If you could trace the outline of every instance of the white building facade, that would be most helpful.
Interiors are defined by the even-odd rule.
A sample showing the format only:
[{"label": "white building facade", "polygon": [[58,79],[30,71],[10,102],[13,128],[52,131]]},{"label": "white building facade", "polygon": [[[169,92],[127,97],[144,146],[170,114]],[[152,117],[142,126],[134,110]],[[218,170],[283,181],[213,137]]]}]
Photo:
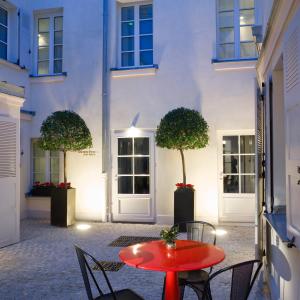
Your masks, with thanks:
[{"label": "white building facade", "polygon": [[178,152],[155,147],[155,131],[161,119],[168,111],[182,106],[198,110],[209,124],[209,145],[205,149],[186,152],[187,181],[195,186],[195,218],[212,222],[254,222],[255,206],[255,118],[256,76],[255,67],[257,55],[251,29],[252,25],[259,25],[263,23],[262,2],[253,0],[211,1],[190,0],[186,1],[174,0],[133,1],[129,0],[79,0],[75,1],[59,0],[31,1],[11,0],[0,2],[1,22],[1,41],[0,80],[25,88],[26,101],[23,108],[21,127],[21,216],[26,217],[33,200],[26,197],[34,182],[62,181],[62,156],[58,153],[41,151],[35,143],[43,120],[55,110],[75,110],[86,122],[93,136],[93,148],[83,152],[68,154],[68,179],[76,189],[76,219],[81,220],[140,222],[169,224],[173,223],[173,194],[176,182],[181,182],[181,166]]}]

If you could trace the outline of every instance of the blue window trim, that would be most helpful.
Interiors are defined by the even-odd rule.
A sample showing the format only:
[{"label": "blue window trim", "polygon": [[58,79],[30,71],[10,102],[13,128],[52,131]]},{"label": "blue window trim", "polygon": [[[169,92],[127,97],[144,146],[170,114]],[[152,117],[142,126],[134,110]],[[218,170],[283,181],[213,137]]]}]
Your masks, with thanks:
[{"label": "blue window trim", "polygon": [[290,241],[287,234],[287,223],[286,214],[284,213],[268,213],[264,214],[264,216],[267,221],[270,225],[275,231],[281,240],[285,243],[289,243]]},{"label": "blue window trim", "polygon": [[110,71],[120,71],[125,70],[123,71],[130,70],[134,70],[149,69],[153,68],[158,69],[159,69],[159,66],[156,64],[152,64],[154,65],[146,66],[130,67],[113,68],[110,69]]},{"label": "blue window trim", "polygon": [[28,76],[31,78],[43,78],[52,77],[67,76],[67,72],[63,72],[61,73],[52,74],[38,75],[34,75],[32,74]]},{"label": "blue window trim", "polygon": [[35,111],[31,111],[23,109],[21,109],[21,113],[33,116],[37,115],[36,114],[36,112]]},{"label": "blue window trim", "polygon": [[234,62],[243,62],[252,61],[256,61],[259,59],[256,57],[254,58],[246,58],[230,59],[220,59],[214,58],[210,61],[213,63],[217,63]]}]

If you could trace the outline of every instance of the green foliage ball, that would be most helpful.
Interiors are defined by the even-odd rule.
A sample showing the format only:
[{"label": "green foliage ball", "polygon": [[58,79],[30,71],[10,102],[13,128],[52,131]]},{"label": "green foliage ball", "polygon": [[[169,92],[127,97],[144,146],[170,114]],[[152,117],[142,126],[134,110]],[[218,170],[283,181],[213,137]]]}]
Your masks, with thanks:
[{"label": "green foliage ball", "polygon": [[76,152],[84,149],[92,147],[92,138],[89,130],[84,120],[76,113],[72,111],[64,110],[66,111],[56,111],[51,115],[43,122],[40,130],[41,134],[41,137],[39,141],[39,145],[42,149],[46,150],[57,151],[72,151]]},{"label": "green foliage ball", "polygon": [[203,148],[207,146],[209,140],[208,131],[208,125],[207,123],[198,111],[181,107],[169,112],[163,117],[157,129],[156,138],[156,145],[163,148],[180,150],[197,149]]}]

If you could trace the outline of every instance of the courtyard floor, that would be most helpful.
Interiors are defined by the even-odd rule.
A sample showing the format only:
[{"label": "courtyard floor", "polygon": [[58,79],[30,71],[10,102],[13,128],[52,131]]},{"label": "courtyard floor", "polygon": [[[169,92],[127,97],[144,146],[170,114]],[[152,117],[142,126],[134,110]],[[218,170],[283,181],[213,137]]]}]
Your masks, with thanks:
[{"label": "courtyard floor", "polygon": [[[0,300],[13,299],[31,300],[38,299],[87,299],[87,298],[73,244],[77,244],[100,260],[109,260],[118,261],[118,253],[121,248],[107,246],[110,242],[122,235],[147,236],[159,236],[159,232],[165,226],[155,225],[127,224],[95,223],[89,223],[90,229],[82,231],[73,226],[69,228],[59,228],[50,226],[49,221],[25,220],[21,222],[21,242],[17,244],[0,249]],[[147,300],[156,300],[161,299],[163,277],[163,273],[140,270],[125,266],[117,272],[107,272],[114,289],[132,288]],[[254,228],[244,226],[240,227],[228,226],[219,227],[226,230],[228,234],[217,237],[217,245],[223,248],[226,254],[226,260],[213,269],[216,270],[222,267],[254,258]],[[214,299],[225,299],[223,291],[228,289],[228,278],[224,277],[217,280],[212,286],[214,293]],[[262,280],[262,276],[260,276],[252,291],[250,299],[254,300],[268,299]],[[185,299],[196,299],[192,291],[186,290]]]}]

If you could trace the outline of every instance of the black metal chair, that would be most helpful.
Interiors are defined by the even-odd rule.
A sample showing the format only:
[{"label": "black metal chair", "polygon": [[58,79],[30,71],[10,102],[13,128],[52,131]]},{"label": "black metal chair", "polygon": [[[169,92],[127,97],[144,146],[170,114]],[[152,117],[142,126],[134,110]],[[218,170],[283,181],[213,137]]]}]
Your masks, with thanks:
[{"label": "black metal chair", "polygon": [[[214,273],[210,276],[208,280],[205,284],[189,283],[188,286],[194,290],[197,295],[199,300],[213,300],[211,292],[211,286],[210,284],[213,279],[222,273],[227,272],[232,272],[231,277],[231,286],[229,291],[230,293],[229,300],[247,300],[256,279],[262,266],[262,262],[259,260],[252,260],[236,264],[222,269]],[[224,290],[222,293],[222,299],[228,299]],[[256,270],[253,275],[254,264],[258,264]]]},{"label": "black metal chair", "polygon": [[[184,222],[176,224],[172,227],[177,227],[178,229],[182,228],[186,228],[186,239],[208,243],[215,245],[216,243],[216,228],[212,224],[202,221],[187,221],[189,222]],[[182,300],[184,296],[185,286],[191,283],[200,283],[205,284],[209,278],[209,274],[212,272],[212,268],[210,268],[209,272],[202,270],[198,270],[182,272],[178,273],[179,284],[180,290],[181,298]],[[164,298],[165,288],[165,279],[164,282],[162,298]]]},{"label": "black metal chair", "polygon": [[[116,291],[113,290],[106,273],[100,263],[91,255],[75,245],[76,252],[78,259],[83,279],[87,294],[89,300],[142,300],[144,299],[133,291],[129,289],[124,289]],[[93,271],[92,270],[92,264],[96,264],[102,272],[104,278],[110,292],[105,294],[100,288],[98,284]],[[94,288],[95,288],[99,295],[97,297],[93,297],[93,294],[90,282],[91,280],[94,284]]]}]

